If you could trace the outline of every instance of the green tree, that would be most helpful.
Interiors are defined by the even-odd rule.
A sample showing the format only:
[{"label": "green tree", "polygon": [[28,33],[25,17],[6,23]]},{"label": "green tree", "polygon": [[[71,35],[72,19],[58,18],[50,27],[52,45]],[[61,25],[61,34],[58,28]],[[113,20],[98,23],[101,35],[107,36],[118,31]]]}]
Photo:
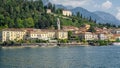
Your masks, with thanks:
[{"label": "green tree", "polygon": [[68,39],[70,40],[72,35],[72,31],[68,31]]},{"label": "green tree", "polygon": [[28,18],[24,20],[24,27],[26,27],[30,28],[34,27],[34,20],[32,18]]},{"label": "green tree", "polygon": [[80,12],[77,12],[77,17],[80,17]]},{"label": "green tree", "polygon": [[3,15],[1,13],[0,16],[0,26],[5,26],[4,19],[5,19]]},{"label": "green tree", "polygon": [[22,21],[19,17],[17,20],[17,22],[15,26],[19,28],[23,28],[24,27],[23,23],[23,19]]},{"label": "green tree", "polygon": [[91,32],[96,32],[96,31],[92,25],[88,31]]}]

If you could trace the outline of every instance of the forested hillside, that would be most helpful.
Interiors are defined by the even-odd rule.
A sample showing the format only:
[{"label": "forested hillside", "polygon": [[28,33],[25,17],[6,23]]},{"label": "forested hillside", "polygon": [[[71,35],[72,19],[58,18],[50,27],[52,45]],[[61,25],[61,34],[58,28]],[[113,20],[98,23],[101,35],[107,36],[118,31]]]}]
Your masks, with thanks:
[{"label": "forested hillside", "polygon": [[[74,16],[74,15],[70,17],[64,18],[63,17],[65,16],[62,16],[62,9],[55,9],[55,5],[52,5],[50,2],[47,6],[43,6],[42,0],[0,0],[0,29],[7,28],[43,28],[41,29],[48,28],[56,28],[56,18],[60,18],[61,22],[61,25],[65,25],[67,26],[72,25],[78,27],[82,26],[82,25],[87,23],[88,24],[92,25],[93,26],[97,26],[96,21],[93,21],[91,18],[91,16],[89,19],[85,18],[79,13],[77,13],[77,16]],[[51,9],[53,13],[54,14],[47,14],[45,10],[46,9],[48,8]],[[100,25],[102,26],[101,23]]]},{"label": "forested hillside", "polygon": [[44,13],[44,9],[43,5],[42,0],[34,0],[36,1],[30,0],[0,0],[0,28],[29,28],[34,27],[39,28],[43,28],[51,25],[53,21],[51,21],[49,20],[50,16]]}]

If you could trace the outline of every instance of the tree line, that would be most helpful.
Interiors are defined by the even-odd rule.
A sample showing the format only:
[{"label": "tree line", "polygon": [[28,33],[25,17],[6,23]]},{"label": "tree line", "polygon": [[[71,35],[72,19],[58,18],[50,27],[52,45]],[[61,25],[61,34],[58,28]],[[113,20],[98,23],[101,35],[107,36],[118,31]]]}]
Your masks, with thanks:
[{"label": "tree line", "polygon": [[0,0],[0,28],[46,28],[51,27],[54,23],[55,21],[54,16],[49,15],[45,13],[45,7],[43,5],[42,0]]},{"label": "tree line", "polygon": [[[57,14],[61,14],[62,13],[62,9],[58,8],[60,9],[56,9],[55,5],[54,5],[50,3],[47,4],[49,5],[44,6],[42,0],[0,0],[0,28],[42,28],[42,29],[46,28],[50,28],[52,27],[57,28],[56,25],[56,17],[52,15],[46,13],[46,9],[51,9],[53,13]],[[85,23],[91,24],[92,26],[96,26],[95,23],[96,25],[96,20],[94,21],[90,18],[92,17],[88,18],[89,19],[83,17],[81,13],[78,12],[76,17],[75,15],[74,17],[74,15],[71,17],[69,18],[71,18],[73,23],[77,21],[79,22],[75,24],[77,25],[75,26],[79,26],[84,24]],[[109,26],[113,27],[115,25],[105,24],[106,25],[109,27]],[[97,24],[100,26],[104,26],[104,24]],[[66,22],[61,22],[64,23],[68,23]],[[91,22],[93,23],[90,23]]]}]

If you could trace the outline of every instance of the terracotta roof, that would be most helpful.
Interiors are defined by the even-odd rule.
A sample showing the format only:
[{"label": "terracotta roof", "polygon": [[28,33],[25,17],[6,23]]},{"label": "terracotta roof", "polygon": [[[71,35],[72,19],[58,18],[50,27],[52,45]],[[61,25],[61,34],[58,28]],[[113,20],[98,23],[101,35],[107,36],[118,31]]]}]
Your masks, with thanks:
[{"label": "terracotta roof", "polygon": [[116,37],[120,36],[120,34],[112,34]]},{"label": "terracotta roof", "polygon": [[79,30],[79,28],[72,26],[63,26],[63,30],[71,30],[71,31],[75,30]]},{"label": "terracotta roof", "polygon": [[5,29],[1,30],[3,31],[26,31],[24,29],[16,28],[7,28]]}]

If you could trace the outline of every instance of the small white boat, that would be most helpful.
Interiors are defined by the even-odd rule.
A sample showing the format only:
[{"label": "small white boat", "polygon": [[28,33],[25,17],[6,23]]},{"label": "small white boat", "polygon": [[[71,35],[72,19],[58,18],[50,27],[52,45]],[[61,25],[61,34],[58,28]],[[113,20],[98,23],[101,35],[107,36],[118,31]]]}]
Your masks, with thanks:
[{"label": "small white boat", "polygon": [[120,42],[115,42],[113,43],[111,44],[113,45],[120,46]]}]

